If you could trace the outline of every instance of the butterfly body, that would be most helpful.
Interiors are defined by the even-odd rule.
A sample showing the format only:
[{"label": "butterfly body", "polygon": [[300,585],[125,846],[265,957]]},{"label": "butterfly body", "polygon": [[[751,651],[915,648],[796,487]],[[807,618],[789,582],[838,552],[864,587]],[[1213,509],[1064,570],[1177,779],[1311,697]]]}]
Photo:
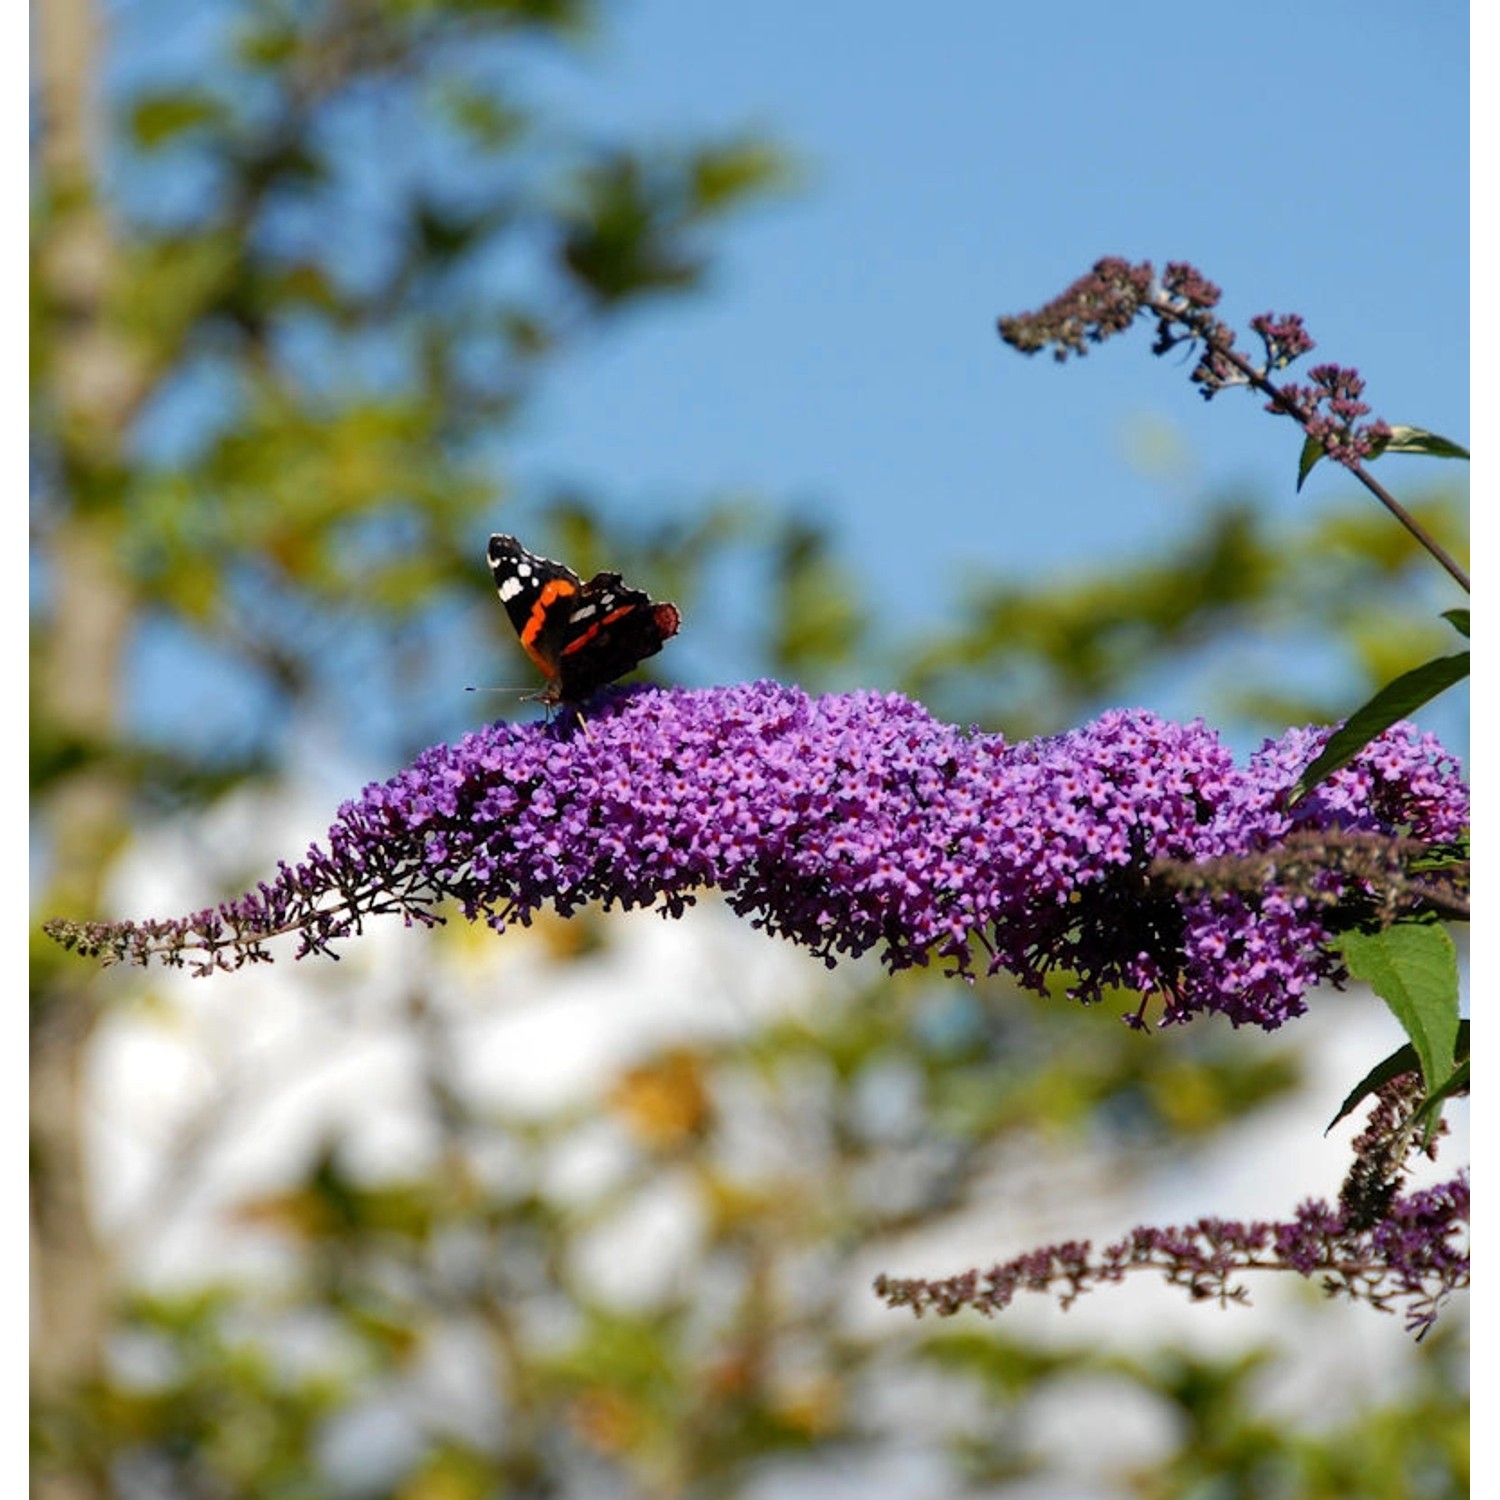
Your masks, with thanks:
[{"label": "butterfly body", "polygon": [[512,536],[496,534],[489,539],[488,559],[495,585],[524,650],[547,680],[537,699],[549,706],[578,703],[657,653],[680,626],[680,615],[675,604],[653,601],[642,591],[626,586],[617,572],[600,572],[586,582],[566,565],[529,552]]}]

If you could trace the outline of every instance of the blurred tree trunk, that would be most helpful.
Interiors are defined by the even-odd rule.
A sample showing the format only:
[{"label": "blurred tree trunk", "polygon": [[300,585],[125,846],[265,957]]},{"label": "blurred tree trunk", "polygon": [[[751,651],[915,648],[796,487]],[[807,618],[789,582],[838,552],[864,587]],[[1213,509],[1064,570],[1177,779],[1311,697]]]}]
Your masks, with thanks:
[{"label": "blurred tree trunk", "polygon": [[[126,826],[128,785],[110,750],[116,730],[121,669],[134,603],[118,554],[123,445],[127,424],[145,385],[140,363],[111,325],[108,294],[116,255],[109,226],[95,193],[94,158],[100,138],[99,99],[100,18],[93,0],[44,0],[38,26],[41,87],[40,179],[50,226],[35,267],[39,295],[54,317],[47,364],[35,397],[57,439],[55,469],[36,482],[57,488],[44,547],[49,615],[35,664],[35,714],[51,736],[68,747],[76,768],[50,783],[35,810],[48,846],[51,906],[80,913],[100,909],[105,878]],[[35,1395],[43,1402],[64,1395],[97,1373],[109,1311],[111,1274],[91,1221],[84,1157],[82,1088],[101,984],[85,967],[42,964],[34,997],[32,1056],[32,1251]],[[109,1492],[107,1476],[38,1478],[36,1492],[49,1500]]]}]

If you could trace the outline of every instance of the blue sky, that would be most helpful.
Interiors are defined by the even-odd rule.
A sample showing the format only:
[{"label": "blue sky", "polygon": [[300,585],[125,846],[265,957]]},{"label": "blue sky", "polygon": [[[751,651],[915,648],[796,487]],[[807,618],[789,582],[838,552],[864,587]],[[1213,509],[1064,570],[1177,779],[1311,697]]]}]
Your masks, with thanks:
[{"label": "blue sky", "polygon": [[[1298,433],[1238,392],[1204,405],[1177,360],[1152,358],[1146,326],[1066,367],[1008,352],[994,335],[995,316],[1038,306],[1104,254],[1191,261],[1225,289],[1224,314],[1238,327],[1261,310],[1302,312],[1325,358],[1361,369],[1377,413],[1468,441],[1468,20],[1466,6],[1378,3],[1277,6],[947,3],[924,11],[844,0],[766,0],[751,7],[640,0],[620,8],[585,65],[560,69],[550,85],[584,118],[639,134],[760,127],[784,142],[802,164],[802,189],[730,230],[709,295],[645,313],[587,350],[536,411],[510,455],[524,475],[586,480],[653,514],[711,489],[748,490],[801,506],[833,523],[850,558],[899,619],[939,615],[968,570],[1087,568],[1170,537],[1209,493],[1244,486],[1283,512],[1348,490],[1330,467],[1294,495]],[[1455,476],[1454,466],[1392,457],[1386,480],[1404,488]]]},{"label": "blue sky", "polygon": [[[1246,492],[1285,516],[1356,491],[1330,464],[1295,494],[1299,433],[1239,391],[1205,405],[1187,379],[1191,361],[1153,358],[1147,325],[1065,366],[1012,353],[997,340],[995,318],[1046,302],[1102,255],[1193,262],[1224,289],[1223,315],[1239,329],[1258,311],[1301,312],[1324,359],[1360,368],[1376,413],[1468,441],[1468,8],[1383,1],[1282,6],[1061,4],[1049,7],[949,0],[914,18],[909,8],[851,0],[763,0],[752,6],[640,0],[602,7],[601,35],[584,53],[531,58],[515,79],[608,139],[665,140],[756,130],[779,140],[798,165],[798,186],[715,233],[712,277],[703,295],[647,305],[565,359],[500,455],[518,480],[574,484],[655,522],[713,496],[748,495],[825,521],[889,635],[944,620],[969,578],[1003,572],[1019,579],[1097,570],[1167,543],[1217,494]],[[119,0],[117,74],[196,71],[224,11],[206,0]],[[699,598],[672,663],[683,682],[727,681],[754,667],[733,648],[745,579],[728,579],[725,598]],[[509,681],[500,611],[494,634],[435,660],[432,694],[449,704],[465,682]],[[1381,474],[1399,494],[1463,478],[1457,465],[1392,456]],[[1149,705],[1174,714],[1204,711],[1187,683]],[[535,516],[497,506],[493,526],[537,536]],[[1462,737],[1462,706],[1431,721],[1449,738]]]}]

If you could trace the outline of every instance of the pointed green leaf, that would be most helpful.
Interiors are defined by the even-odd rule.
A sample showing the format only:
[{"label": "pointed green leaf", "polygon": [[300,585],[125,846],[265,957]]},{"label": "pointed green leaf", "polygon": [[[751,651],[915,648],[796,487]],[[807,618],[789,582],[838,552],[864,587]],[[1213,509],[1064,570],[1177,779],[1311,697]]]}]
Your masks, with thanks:
[{"label": "pointed green leaf", "polygon": [[1389,438],[1382,445],[1382,452],[1402,452],[1423,454],[1427,456],[1468,460],[1470,456],[1469,451],[1461,445],[1432,432],[1409,425],[1392,425]]},{"label": "pointed green leaf", "polygon": [[185,133],[204,126],[222,123],[226,114],[223,102],[214,96],[201,90],[184,89],[149,93],[137,99],[131,108],[130,131],[136,143],[142,150],[149,151],[164,147]]},{"label": "pointed green leaf", "polygon": [[1296,802],[1322,780],[1343,766],[1367,744],[1389,727],[1469,675],[1469,652],[1435,659],[1403,674],[1381,689],[1371,700],[1358,710],[1333,734],[1322,752],[1301,775],[1292,790],[1290,800]]},{"label": "pointed green leaf", "polygon": [[1351,1113],[1366,1098],[1392,1079],[1420,1069],[1420,1063],[1413,1045],[1408,1042],[1375,1065],[1346,1096],[1339,1109],[1325,1130],[1325,1135]]},{"label": "pointed green leaf", "polygon": [[1299,493],[1304,482],[1318,461],[1325,456],[1323,446],[1309,436],[1304,442],[1299,459],[1298,474],[1296,488]]},{"label": "pointed green leaf", "polygon": [[[1420,1063],[1415,1048],[1408,1041],[1374,1066],[1348,1094],[1326,1129],[1325,1135],[1351,1113],[1366,1098],[1392,1079],[1407,1073],[1420,1071]],[[1446,1097],[1460,1086],[1454,1082],[1461,1070],[1466,1087],[1468,1066],[1469,1022],[1465,1019],[1460,1021],[1455,1043],[1455,1073],[1423,1106],[1424,1111],[1441,1096]]]},{"label": "pointed green leaf", "polygon": [[1430,1144],[1441,1119],[1441,1106],[1448,1098],[1470,1091],[1470,1061],[1466,1058],[1458,1064],[1448,1078],[1428,1096],[1413,1117],[1413,1124],[1424,1127],[1424,1142]]},{"label": "pointed green leaf", "polygon": [[1351,976],[1368,984],[1385,1001],[1411,1040],[1429,1093],[1450,1078],[1459,1030],[1459,985],[1455,945],[1445,928],[1433,921],[1403,921],[1375,931],[1353,931],[1342,934],[1337,943]]},{"label": "pointed green leaf", "polygon": [[1470,612],[1468,608],[1457,608],[1444,611],[1442,617],[1450,622],[1458,632],[1468,639],[1470,634]]}]

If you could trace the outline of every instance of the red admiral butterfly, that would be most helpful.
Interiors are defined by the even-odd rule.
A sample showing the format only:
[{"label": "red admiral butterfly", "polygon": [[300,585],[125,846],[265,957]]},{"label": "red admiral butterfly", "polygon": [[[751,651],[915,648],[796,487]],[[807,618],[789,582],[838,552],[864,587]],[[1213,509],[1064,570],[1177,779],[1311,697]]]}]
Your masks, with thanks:
[{"label": "red admiral butterfly", "polygon": [[655,654],[679,630],[680,616],[675,604],[652,602],[644,592],[624,586],[618,573],[600,572],[586,583],[566,565],[530,553],[511,535],[493,535],[488,544],[488,559],[497,590],[525,651],[548,680],[538,699],[546,705],[575,704],[636,667],[645,658]]}]

